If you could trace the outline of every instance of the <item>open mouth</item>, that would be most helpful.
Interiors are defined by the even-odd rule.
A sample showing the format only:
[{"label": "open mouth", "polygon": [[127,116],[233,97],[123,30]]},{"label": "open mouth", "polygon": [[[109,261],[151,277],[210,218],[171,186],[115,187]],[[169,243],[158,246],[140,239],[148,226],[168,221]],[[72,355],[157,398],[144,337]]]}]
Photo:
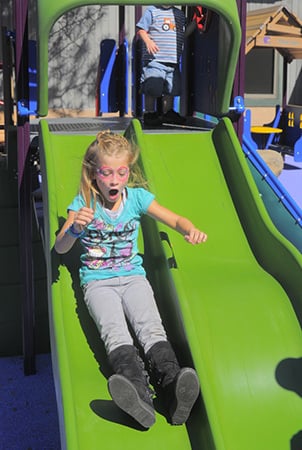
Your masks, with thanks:
[{"label": "open mouth", "polygon": [[118,195],[119,191],[118,189],[110,189],[109,192],[110,197],[116,197]]}]

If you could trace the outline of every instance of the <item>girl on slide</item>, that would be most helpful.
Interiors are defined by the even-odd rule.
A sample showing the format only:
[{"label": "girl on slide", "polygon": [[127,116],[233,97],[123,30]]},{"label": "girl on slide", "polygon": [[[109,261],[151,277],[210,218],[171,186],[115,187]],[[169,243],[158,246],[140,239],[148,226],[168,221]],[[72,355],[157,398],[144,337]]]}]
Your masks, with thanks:
[{"label": "girl on slide", "polygon": [[[199,394],[199,382],[195,371],[190,367],[181,368],[167,336],[160,317],[151,287],[147,279],[138,250],[137,241],[141,215],[146,214],[163,223],[182,234],[187,242],[193,245],[207,241],[207,235],[198,229],[186,218],[182,217],[160,205],[149,191],[142,187],[128,187],[129,179],[138,180],[138,150],[123,136],[102,130],[88,148],[83,160],[81,180],[79,193],[68,207],[68,217],[56,238],[55,249],[60,254],[68,252],[79,238],[84,249],[81,257],[80,280],[88,310],[95,322],[104,343],[113,374],[108,381],[108,389],[115,403],[144,427],[149,428],[155,423],[155,417],[152,396],[146,369],[157,394],[161,395],[168,411],[170,423],[176,425],[185,423]],[[144,353],[145,366],[134,344],[128,326],[128,322],[132,328]]]}]

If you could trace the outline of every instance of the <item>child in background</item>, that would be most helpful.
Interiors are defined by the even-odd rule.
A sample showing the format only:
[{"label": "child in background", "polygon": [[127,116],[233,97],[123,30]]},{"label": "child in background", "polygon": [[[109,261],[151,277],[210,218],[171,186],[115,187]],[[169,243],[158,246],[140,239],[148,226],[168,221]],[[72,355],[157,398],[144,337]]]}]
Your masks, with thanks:
[{"label": "child in background", "polygon": [[[143,66],[141,79],[142,91],[145,95],[145,111],[143,119],[146,126],[157,126],[163,123],[184,124],[186,119],[173,110],[174,97],[180,95],[181,87],[180,70],[179,65],[184,43],[186,18],[182,10],[171,5],[149,6],[137,24],[137,36],[142,39],[144,43],[143,54]],[[162,97],[162,117],[157,111],[157,99]],[[186,35],[192,32],[196,27],[196,23],[192,22],[186,31]]]},{"label": "child in background", "polygon": [[151,392],[143,363],[134,344],[127,324],[128,320],[143,350],[151,381],[157,392],[162,395],[169,411],[171,424],[181,424],[186,421],[199,394],[199,382],[195,371],[191,368],[180,368],[174,352],[168,340],[157,308],[152,289],[147,279],[138,250],[137,241],[141,215],[147,214],[182,234],[188,243],[195,245],[206,241],[207,235],[198,229],[187,219],[161,206],[144,187],[128,187],[129,177],[136,179],[138,151],[125,137],[106,131],[98,133],[95,141],[89,146],[83,159],[80,192],[68,207],[68,218],[56,238],[55,249],[60,254],[68,252],[79,238],[83,247],[81,258],[80,279],[86,305],[100,333],[114,374],[108,379],[108,389],[115,403],[123,410],[135,419],[145,428],[151,427],[155,421],[155,416]]}]

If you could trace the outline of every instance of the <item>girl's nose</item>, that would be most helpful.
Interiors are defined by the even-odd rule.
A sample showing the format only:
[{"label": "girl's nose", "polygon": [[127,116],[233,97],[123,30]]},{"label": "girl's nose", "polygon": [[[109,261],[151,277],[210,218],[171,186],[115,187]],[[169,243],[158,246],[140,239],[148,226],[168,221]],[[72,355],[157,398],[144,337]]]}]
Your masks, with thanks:
[{"label": "girl's nose", "polygon": [[117,173],[113,172],[110,184],[114,185],[118,184],[119,178]]}]

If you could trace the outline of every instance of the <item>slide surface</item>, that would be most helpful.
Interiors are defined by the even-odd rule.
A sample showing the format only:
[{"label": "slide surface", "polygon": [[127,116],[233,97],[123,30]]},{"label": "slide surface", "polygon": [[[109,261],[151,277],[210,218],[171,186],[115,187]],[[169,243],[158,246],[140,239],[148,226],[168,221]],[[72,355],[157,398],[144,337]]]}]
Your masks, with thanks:
[{"label": "slide surface", "polygon": [[45,214],[45,247],[47,258],[53,360],[63,448],[74,450],[116,449],[203,450],[280,450],[291,449],[294,438],[302,428],[302,400],[297,394],[301,385],[287,390],[289,370],[280,370],[302,355],[301,319],[302,315],[302,260],[299,251],[282,236],[273,225],[261,200],[230,121],[225,119],[212,131],[199,133],[159,134],[143,134],[136,120],[126,134],[136,140],[141,148],[142,164],[151,189],[160,203],[188,217],[209,235],[207,244],[194,247],[186,243],[180,235],[147,218],[143,222],[142,249],[149,278],[153,286],[164,322],[181,363],[194,365],[200,378],[202,395],[194,408],[187,426],[173,427],[169,425],[157,404],[156,424],[148,431],[142,430],[113,404],[107,391],[107,378],[110,374],[103,349],[94,326],[85,308],[77,279],[77,248],[61,258],[52,249],[57,231],[66,215],[66,207],[75,194],[79,181],[81,158],[92,137],[50,134],[45,120],[41,121],[40,144]]}]

